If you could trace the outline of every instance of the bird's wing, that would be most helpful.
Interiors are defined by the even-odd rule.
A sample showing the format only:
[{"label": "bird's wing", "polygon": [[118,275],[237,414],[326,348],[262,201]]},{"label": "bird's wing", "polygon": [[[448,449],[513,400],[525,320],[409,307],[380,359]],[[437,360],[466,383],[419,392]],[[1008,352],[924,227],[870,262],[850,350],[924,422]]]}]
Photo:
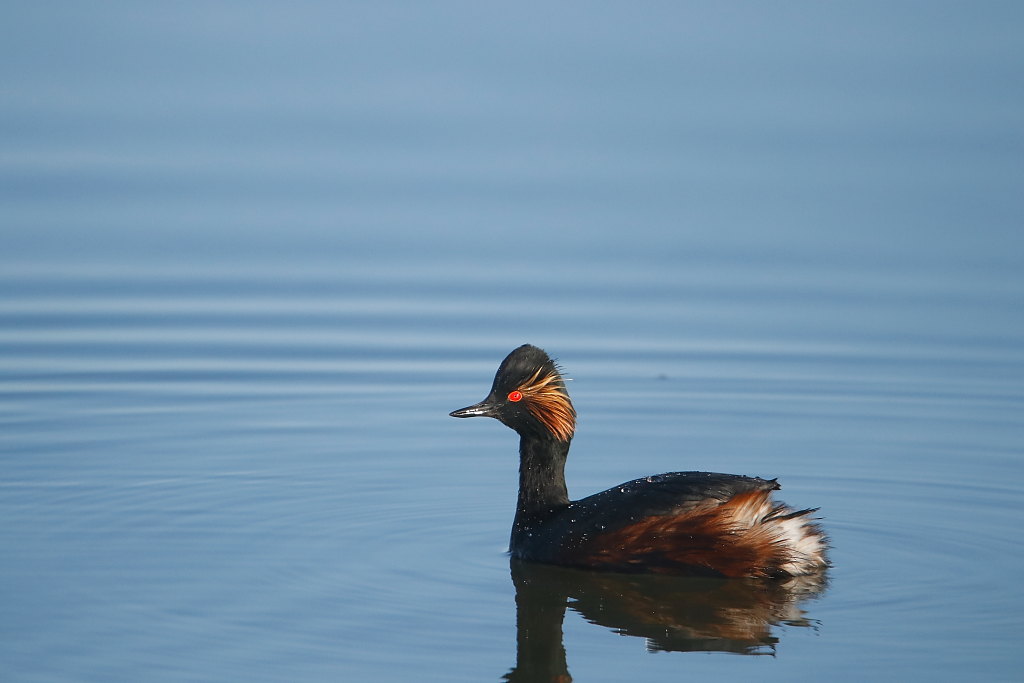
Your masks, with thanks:
[{"label": "bird's wing", "polygon": [[677,515],[701,506],[728,501],[739,494],[757,492],[768,492],[781,488],[776,481],[737,475],[702,472],[673,472],[634,480],[571,503],[567,512],[576,514],[577,520],[581,521],[585,519],[611,530],[649,516]]}]

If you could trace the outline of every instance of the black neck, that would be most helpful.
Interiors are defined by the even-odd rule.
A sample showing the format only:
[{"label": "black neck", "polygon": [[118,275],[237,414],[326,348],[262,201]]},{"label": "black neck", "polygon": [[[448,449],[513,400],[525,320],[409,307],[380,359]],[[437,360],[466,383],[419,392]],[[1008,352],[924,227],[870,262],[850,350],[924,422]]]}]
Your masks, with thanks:
[{"label": "black neck", "polygon": [[569,501],[565,480],[564,469],[570,444],[570,440],[562,441],[550,438],[522,435],[520,443],[520,469],[517,517],[567,505]]}]

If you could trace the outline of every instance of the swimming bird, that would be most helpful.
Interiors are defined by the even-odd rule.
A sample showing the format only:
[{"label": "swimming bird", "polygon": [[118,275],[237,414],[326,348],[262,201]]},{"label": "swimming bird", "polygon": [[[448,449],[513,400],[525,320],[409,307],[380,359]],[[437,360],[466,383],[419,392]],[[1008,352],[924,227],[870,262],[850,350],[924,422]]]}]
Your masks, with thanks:
[{"label": "swimming bird", "polygon": [[482,402],[449,413],[454,417],[493,417],[520,435],[519,491],[509,550],[513,557],[528,561],[595,570],[728,577],[779,578],[817,573],[828,566],[826,535],[811,516],[818,508],[797,510],[772,499],[772,492],[781,486],[773,479],[704,472],[674,472],[640,478],[575,501],[569,500],[564,470],[577,418],[560,369],[544,350],[526,343],[512,351],[499,366],[489,394]]}]

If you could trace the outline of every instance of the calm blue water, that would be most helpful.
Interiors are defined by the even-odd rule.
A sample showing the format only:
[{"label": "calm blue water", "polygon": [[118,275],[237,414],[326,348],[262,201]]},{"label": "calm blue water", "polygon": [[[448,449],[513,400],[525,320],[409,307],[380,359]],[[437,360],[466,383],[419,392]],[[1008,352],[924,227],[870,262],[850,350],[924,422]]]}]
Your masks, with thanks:
[{"label": "calm blue water", "polygon": [[[0,28],[0,675],[10,681],[548,680],[567,671],[574,680],[1015,680],[1024,662],[1022,459],[1024,455],[1024,10],[1016,3],[789,4],[784,7],[701,3],[624,6],[450,3],[366,4],[304,3],[12,4]],[[779,478],[790,505],[819,506],[834,547],[827,588],[632,580],[510,567],[505,551],[516,493],[516,435],[495,422],[450,420],[447,412],[483,398],[500,358],[523,341],[541,345],[562,361],[581,420],[566,473],[575,498],[642,475],[693,468]]]}]

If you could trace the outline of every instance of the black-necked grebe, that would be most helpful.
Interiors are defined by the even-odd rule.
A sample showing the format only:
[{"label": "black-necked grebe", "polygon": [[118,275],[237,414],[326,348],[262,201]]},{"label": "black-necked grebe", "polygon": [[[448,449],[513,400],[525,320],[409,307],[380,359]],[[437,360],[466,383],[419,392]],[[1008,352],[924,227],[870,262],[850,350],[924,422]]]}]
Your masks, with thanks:
[{"label": "black-necked grebe", "polygon": [[520,476],[518,500],[509,549],[512,556],[529,561],[600,570],[731,577],[783,577],[810,574],[826,568],[826,537],[810,516],[816,509],[797,510],[772,500],[772,491],[781,488],[775,480],[704,472],[674,472],[634,480],[577,501],[569,500],[563,471],[575,427],[576,414],[558,367],[542,349],[526,344],[512,351],[501,363],[488,396],[482,402],[450,413],[454,417],[492,416],[520,434]]}]

